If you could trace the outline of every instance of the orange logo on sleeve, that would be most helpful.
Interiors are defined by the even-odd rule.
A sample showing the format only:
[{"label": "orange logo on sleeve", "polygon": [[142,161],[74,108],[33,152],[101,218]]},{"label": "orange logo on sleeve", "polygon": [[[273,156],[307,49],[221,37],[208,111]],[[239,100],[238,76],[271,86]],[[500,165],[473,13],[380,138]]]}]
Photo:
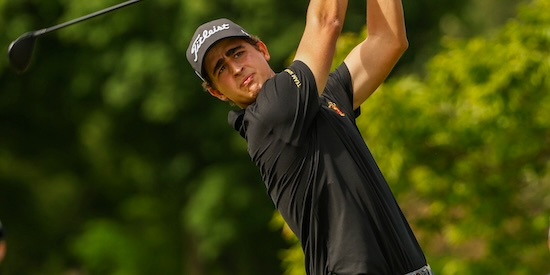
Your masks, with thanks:
[{"label": "orange logo on sleeve", "polygon": [[345,116],[345,113],[341,111],[339,107],[333,102],[328,101],[330,102],[328,102],[328,107],[333,110],[338,114],[343,117]]}]

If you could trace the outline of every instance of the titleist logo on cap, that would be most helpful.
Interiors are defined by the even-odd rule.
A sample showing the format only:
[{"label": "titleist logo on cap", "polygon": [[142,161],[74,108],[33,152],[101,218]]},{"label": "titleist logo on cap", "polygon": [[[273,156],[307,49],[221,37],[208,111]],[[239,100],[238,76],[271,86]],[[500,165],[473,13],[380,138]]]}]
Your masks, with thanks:
[{"label": "titleist logo on cap", "polygon": [[186,53],[186,58],[198,76],[204,80],[202,75],[203,71],[203,63],[206,53],[210,47],[216,43],[216,42],[226,38],[235,37],[251,37],[243,28],[226,18],[222,18],[216,20],[210,21],[198,27],[189,43]]},{"label": "titleist logo on cap", "polygon": [[221,24],[223,25],[214,26],[210,29],[206,30],[204,30],[201,35],[200,33],[194,41],[192,47],[191,52],[194,56],[194,62],[198,62],[198,53],[201,47],[207,39],[216,33],[222,31],[231,29],[229,24]]}]

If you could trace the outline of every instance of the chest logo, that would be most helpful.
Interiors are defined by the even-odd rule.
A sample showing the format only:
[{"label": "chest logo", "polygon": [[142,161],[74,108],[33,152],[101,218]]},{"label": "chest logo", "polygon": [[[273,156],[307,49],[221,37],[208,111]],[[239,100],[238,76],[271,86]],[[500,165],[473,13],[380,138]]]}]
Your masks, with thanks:
[{"label": "chest logo", "polygon": [[333,102],[329,101],[328,104],[328,108],[332,109],[333,110],[339,115],[343,117],[345,116],[345,113],[341,111],[339,107]]}]

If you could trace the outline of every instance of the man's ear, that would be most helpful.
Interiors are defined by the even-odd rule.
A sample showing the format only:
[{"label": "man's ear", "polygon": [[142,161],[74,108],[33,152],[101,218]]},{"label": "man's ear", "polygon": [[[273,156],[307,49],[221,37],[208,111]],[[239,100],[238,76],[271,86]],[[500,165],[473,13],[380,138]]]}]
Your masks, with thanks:
[{"label": "man's ear", "polygon": [[257,44],[258,50],[263,54],[265,59],[268,61],[270,60],[270,55],[267,46],[264,42],[260,41],[258,41]]},{"label": "man's ear", "polygon": [[208,87],[207,90],[211,95],[223,101],[228,101],[228,98],[216,89],[211,87]]}]

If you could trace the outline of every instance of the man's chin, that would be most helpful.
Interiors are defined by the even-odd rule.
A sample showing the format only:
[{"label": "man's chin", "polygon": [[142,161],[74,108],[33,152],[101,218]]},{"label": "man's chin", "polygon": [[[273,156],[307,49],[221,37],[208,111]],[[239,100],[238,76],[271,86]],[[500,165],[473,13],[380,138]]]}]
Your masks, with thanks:
[{"label": "man's chin", "polygon": [[260,92],[261,90],[261,86],[259,85],[251,85],[248,90],[248,94],[250,98],[254,98],[255,99]]}]

